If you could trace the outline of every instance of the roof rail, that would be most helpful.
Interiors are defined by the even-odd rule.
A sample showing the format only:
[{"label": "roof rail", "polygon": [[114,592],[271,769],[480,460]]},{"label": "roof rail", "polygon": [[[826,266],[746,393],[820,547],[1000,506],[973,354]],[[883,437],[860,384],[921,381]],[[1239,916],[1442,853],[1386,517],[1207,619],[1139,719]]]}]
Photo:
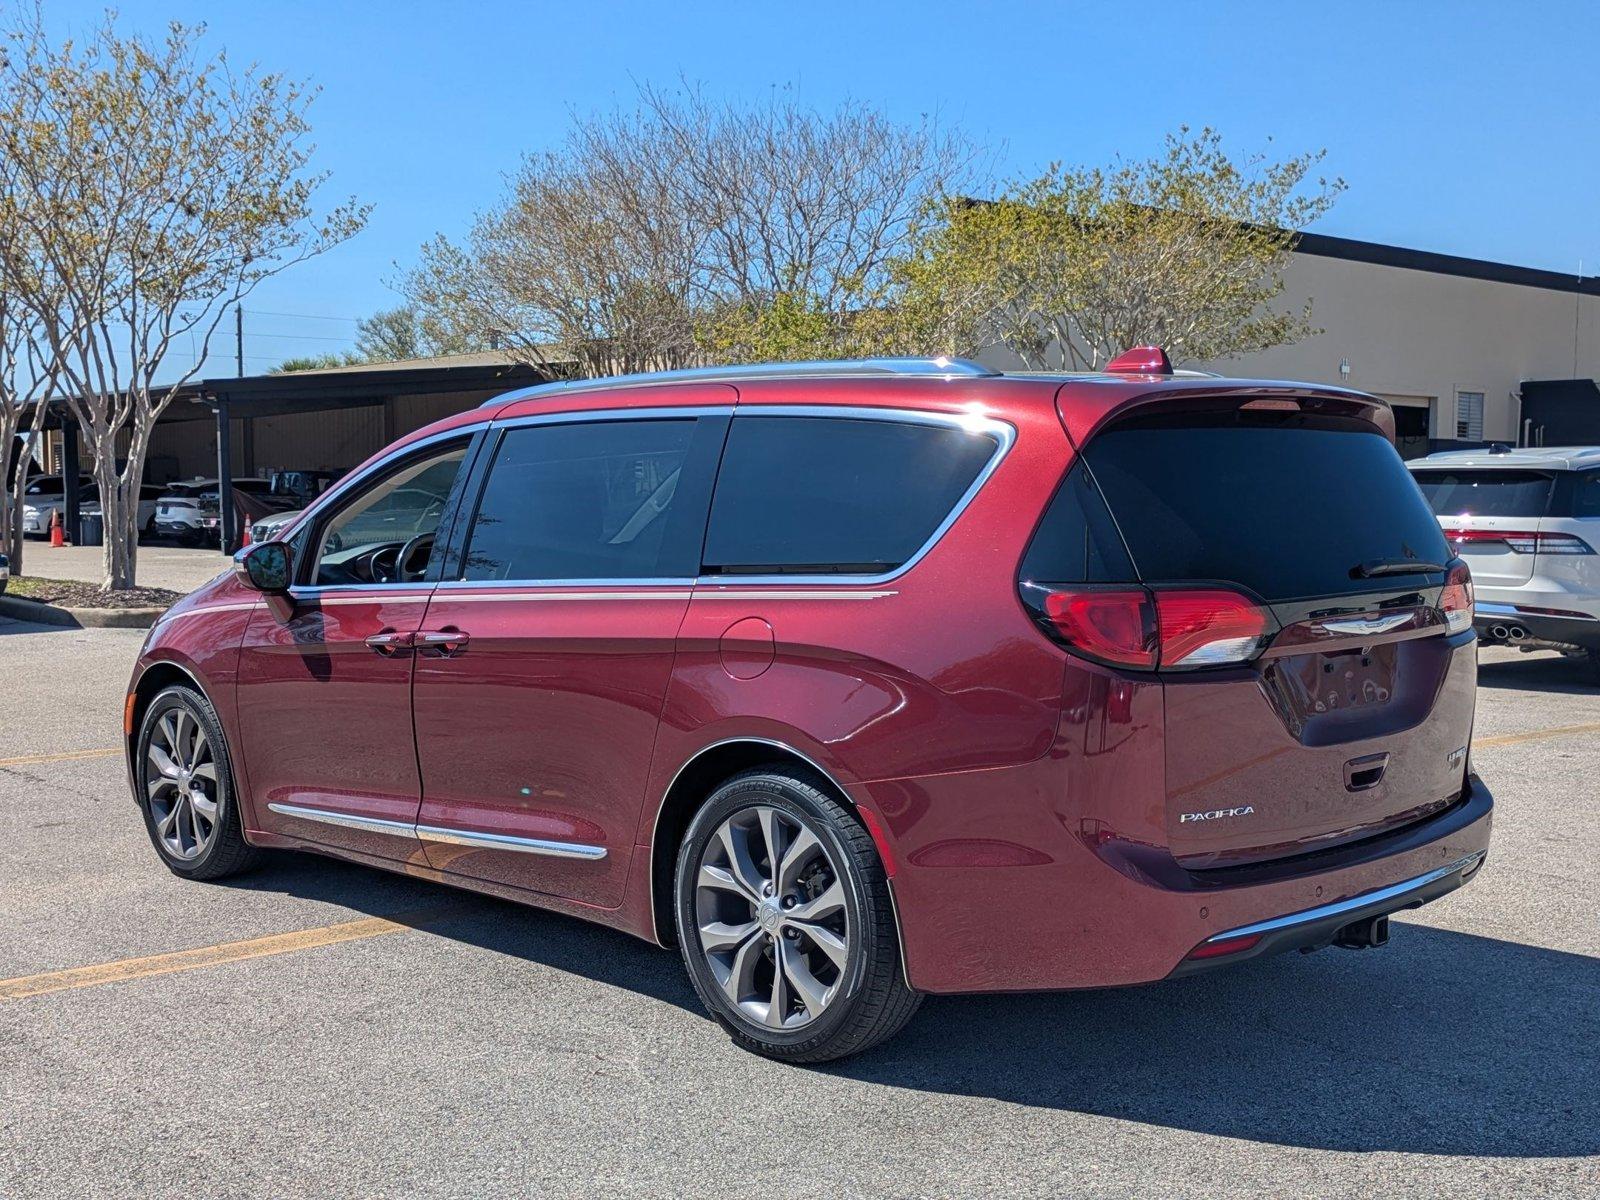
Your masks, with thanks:
[{"label": "roof rail", "polygon": [[698,368],[581,379],[536,385],[485,401],[483,407],[503,404],[510,400],[614,388],[690,382],[735,382],[748,380],[891,376],[949,378],[960,377],[996,377],[1002,373],[968,359],[941,357],[926,358],[898,357],[755,364]]}]

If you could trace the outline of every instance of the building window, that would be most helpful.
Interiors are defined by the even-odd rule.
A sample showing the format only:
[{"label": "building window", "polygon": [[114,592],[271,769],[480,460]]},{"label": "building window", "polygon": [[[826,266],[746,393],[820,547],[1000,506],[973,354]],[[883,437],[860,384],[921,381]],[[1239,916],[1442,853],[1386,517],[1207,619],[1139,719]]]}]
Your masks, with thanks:
[{"label": "building window", "polygon": [[1478,441],[1483,440],[1484,392],[1458,391],[1456,395],[1456,429],[1455,436],[1457,440]]}]

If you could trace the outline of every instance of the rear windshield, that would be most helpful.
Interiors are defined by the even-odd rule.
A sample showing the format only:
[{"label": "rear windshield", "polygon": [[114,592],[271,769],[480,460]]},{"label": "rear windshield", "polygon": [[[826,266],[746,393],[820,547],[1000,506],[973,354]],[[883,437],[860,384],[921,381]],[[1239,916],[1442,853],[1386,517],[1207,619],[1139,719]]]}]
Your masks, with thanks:
[{"label": "rear windshield", "polygon": [[1433,512],[1442,516],[1470,515],[1479,516],[1539,517],[1547,515],[1555,476],[1549,473],[1521,470],[1458,470],[1415,470],[1414,475]]},{"label": "rear windshield", "polygon": [[[1216,581],[1242,585],[1270,602],[1329,597],[1374,589],[1374,580],[1353,573],[1362,564],[1416,561],[1441,564],[1451,557],[1439,526],[1391,443],[1378,433],[1320,426],[1305,418],[1275,423],[1245,423],[1232,416],[1147,418],[1118,425],[1092,439],[1084,456],[1120,529],[1139,575],[1145,582]],[[1423,575],[1384,576],[1384,583],[1422,585]]]}]

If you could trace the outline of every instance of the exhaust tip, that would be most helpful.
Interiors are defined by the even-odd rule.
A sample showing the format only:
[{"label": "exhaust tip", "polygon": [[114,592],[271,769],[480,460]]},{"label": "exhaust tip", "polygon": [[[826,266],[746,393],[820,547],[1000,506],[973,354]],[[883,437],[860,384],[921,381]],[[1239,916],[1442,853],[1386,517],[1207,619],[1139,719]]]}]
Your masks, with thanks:
[{"label": "exhaust tip", "polygon": [[1521,641],[1527,638],[1529,634],[1525,628],[1518,626],[1511,626],[1508,631],[1509,636],[1512,641]]},{"label": "exhaust tip", "polygon": [[1341,948],[1350,949],[1378,948],[1386,945],[1389,939],[1389,915],[1383,915],[1356,922],[1339,929],[1334,935],[1333,944]]},{"label": "exhaust tip", "polygon": [[1492,625],[1489,630],[1491,637],[1498,641],[1504,641],[1508,639],[1508,630],[1506,626],[1502,625]]}]

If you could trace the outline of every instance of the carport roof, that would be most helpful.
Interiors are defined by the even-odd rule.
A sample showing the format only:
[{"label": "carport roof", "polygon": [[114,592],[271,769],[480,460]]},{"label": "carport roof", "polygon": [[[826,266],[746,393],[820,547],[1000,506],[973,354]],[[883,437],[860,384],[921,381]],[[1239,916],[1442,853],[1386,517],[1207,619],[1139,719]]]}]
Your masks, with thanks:
[{"label": "carport roof", "polygon": [[[228,404],[230,415],[241,417],[269,416],[373,405],[395,396],[468,392],[496,393],[549,382],[553,373],[515,360],[505,352],[487,352],[254,376],[210,378],[185,384],[161,417],[162,421],[213,420],[218,401]],[[57,401],[46,426],[59,429],[63,418],[63,406]]]}]

